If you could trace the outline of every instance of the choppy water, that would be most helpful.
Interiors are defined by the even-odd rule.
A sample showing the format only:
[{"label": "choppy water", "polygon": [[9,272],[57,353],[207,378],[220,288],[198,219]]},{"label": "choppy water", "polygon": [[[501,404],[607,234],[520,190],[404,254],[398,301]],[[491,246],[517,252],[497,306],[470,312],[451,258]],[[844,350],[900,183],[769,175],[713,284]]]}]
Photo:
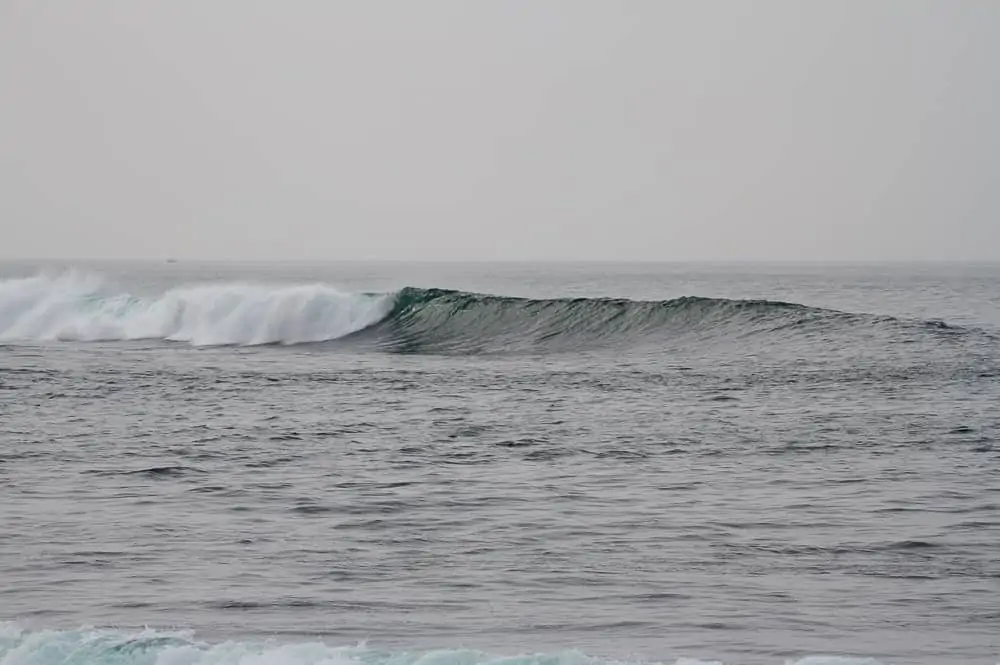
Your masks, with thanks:
[{"label": "choppy water", "polygon": [[0,268],[0,616],[1,665],[291,664],[577,665],[609,662],[844,663],[997,665],[1000,655],[1000,266],[981,266],[253,265],[176,265],[8,266]]}]

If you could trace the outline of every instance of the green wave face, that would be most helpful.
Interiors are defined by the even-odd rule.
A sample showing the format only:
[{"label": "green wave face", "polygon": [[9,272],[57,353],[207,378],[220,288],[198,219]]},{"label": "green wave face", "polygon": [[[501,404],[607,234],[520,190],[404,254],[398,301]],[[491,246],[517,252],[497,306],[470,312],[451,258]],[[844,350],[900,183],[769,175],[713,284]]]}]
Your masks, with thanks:
[{"label": "green wave face", "polygon": [[398,293],[393,307],[387,316],[364,332],[384,350],[405,353],[478,354],[500,353],[567,352],[612,346],[663,345],[698,338],[737,337],[804,329],[814,326],[844,326],[860,320],[860,316],[781,302],[732,300],[689,297],[663,301],[637,301],[609,298],[534,299],[488,295],[437,289],[421,289],[408,287]]}]

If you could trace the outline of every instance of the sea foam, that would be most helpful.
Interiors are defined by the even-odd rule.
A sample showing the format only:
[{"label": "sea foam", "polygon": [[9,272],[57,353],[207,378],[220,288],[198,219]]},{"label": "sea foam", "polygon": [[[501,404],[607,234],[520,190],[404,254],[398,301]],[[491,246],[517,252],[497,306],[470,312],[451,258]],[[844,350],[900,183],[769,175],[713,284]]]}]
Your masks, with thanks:
[{"label": "sea foam", "polygon": [[[26,631],[11,623],[0,623],[0,665],[643,665],[642,663],[596,659],[578,651],[500,656],[466,649],[404,652],[380,651],[363,645],[335,647],[318,642],[282,643],[270,641],[233,641],[210,643],[197,641],[191,632],[163,632],[149,629],[135,632],[87,628],[71,631]],[[800,660],[774,665],[883,665],[874,659],[822,656],[811,656]],[[713,660],[684,658],[670,662],[676,665],[740,665]],[[663,663],[649,663],[645,665],[667,665]]]}]

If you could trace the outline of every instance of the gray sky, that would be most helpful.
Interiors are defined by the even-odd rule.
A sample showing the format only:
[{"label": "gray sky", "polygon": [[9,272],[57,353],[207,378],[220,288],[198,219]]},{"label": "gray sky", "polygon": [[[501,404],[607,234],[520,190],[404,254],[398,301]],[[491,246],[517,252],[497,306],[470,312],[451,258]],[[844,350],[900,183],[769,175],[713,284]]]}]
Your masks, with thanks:
[{"label": "gray sky", "polygon": [[722,260],[733,259],[1000,259],[1000,2],[988,0],[507,0],[337,1],[172,0],[168,2],[0,0],[0,256],[69,257]]}]

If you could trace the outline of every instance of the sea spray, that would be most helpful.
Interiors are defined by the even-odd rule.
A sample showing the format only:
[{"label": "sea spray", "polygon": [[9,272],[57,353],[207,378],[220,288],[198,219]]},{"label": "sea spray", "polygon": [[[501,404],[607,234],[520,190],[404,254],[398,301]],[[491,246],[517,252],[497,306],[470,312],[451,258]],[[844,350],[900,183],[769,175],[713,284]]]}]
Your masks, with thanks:
[{"label": "sea spray", "polygon": [[293,344],[337,339],[368,326],[384,317],[392,306],[393,296],[344,293],[327,285],[274,286],[238,283],[230,284],[203,284],[174,288],[153,297],[140,297],[114,287],[97,276],[72,272],[57,276],[42,276],[0,281],[0,341],[50,340],[83,341],[155,339],[202,345]]}]

